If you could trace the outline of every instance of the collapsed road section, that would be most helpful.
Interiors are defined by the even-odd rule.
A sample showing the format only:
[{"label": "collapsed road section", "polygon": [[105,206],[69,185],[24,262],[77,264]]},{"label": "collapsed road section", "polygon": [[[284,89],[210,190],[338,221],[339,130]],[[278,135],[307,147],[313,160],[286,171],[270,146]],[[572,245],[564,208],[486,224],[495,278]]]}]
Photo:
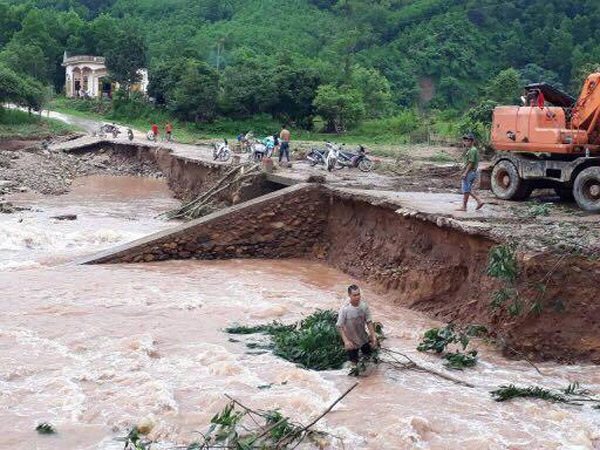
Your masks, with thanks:
[{"label": "collapsed road section", "polygon": [[[492,228],[470,227],[461,222],[429,212],[409,209],[393,196],[384,197],[372,192],[330,187],[319,184],[298,184],[251,200],[104,252],[78,260],[75,264],[120,263],[135,263],[176,259],[299,258],[322,260],[372,285],[398,304],[422,311],[447,322],[486,324],[492,339],[508,353],[521,357],[567,361],[584,360],[600,362],[600,310],[594,301],[598,292],[596,278],[600,273],[600,262],[585,255],[542,253],[514,250]],[[499,267],[515,266],[512,278],[494,273],[492,255],[500,255]],[[506,296],[503,303],[496,301],[502,295]]]}]

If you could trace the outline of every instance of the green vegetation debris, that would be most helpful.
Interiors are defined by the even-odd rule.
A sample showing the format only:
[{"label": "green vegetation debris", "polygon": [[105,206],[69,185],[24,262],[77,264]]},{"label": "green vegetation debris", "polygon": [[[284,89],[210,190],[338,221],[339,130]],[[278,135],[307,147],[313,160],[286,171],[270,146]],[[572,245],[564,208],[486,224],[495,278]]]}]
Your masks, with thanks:
[{"label": "green vegetation debris", "polygon": [[458,351],[452,353],[448,353],[443,357],[446,361],[445,366],[451,369],[461,370],[465,368],[476,366],[478,353],[475,349],[467,353],[462,353]]},{"label": "green vegetation debris", "polygon": [[508,282],[512,282],[516,280],[518,276],[518,267],[516,255],[514,247],[508,244],[493,246],[488,255],[487,274],[488,276]]},{"label": "green vegetation debris", "polygon": [[50,423],[46,422],[41,422],[43,423],[38,424],[35,429],[38,433],[39,434],[47,435],[52,434],[56,434],[57,432],[54,426]]},{"label": "green vegetation debris", "polygon": [[583,406],[583,404],[592,404],[592,408],[596,409],[600,409],[600,398],[591,395],[590,391],[581,387],[578,382],[573,382],[564,389],[560,390],[553,390],[539,386],[519,387],[512,384],[499,386],[499,388],[489,392],[495,401],[502,402],[520,398],[535,398],[557,403],[566,403],[577,406]]},{"label": "green vegetation debris", "polygon": [[442,328],[433,328],[426,331],[422,342],[418,345],[417,350],[423,352],[427,352],[431,351],[440,354],[444,353],[451,344],[459,344],[462,350],[447,353],[443,356],[446,368],[461,370],[476,365],[478,352],[475,350],[465,352],[470,342],[470,337],[475,336],[480,336],[486,333],[487,329],[481,325],[471,325],[467,327],[465,331],[456,331],[454,324],[450,324]]},{"label": "green vegetation debris", "polygon": [[[268,348],[272,348],[274,354],[284,359],[297,364],[305,368],[315,370],[339,370],[347,360],[347,355],[336,325],[337,317],[337,312],[330,310],[317,310],[315,313],[298,322],[289,325],[285,325],[276,321],[269,324],[254,326],[238,326],[226,328],[227,333],[240,335],[261,333],[269,335],[271,339],[271,344]],[[381,324],[376,324],[376,331],[381,341],[384,337]]]},{"label": "green vegetation debris", "polygon": [[527,216],[530,217],[549,216],[550,213],[552,208],[552,205],[548,203],[543,203],[541,204],[535,205],[530,208],[527,212]]},{"label": "green vegetation debris", "polygon": [[504,385],[497,389],[490,392],[495,401],[502,402],[518,398],[537,398],[553,402],[567,402],[567,398],[563,394],[554,393],[548,389],[537,386],[532,386],[524,388],[518,387],[513,384]]}]

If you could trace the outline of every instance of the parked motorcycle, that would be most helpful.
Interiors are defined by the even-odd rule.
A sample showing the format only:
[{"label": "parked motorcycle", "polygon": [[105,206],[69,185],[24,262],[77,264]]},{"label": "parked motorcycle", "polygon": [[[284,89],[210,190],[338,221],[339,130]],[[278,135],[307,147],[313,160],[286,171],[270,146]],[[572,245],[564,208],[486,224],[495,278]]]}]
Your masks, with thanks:
[{"label": "parked motorcycle", "polygon": [[252,158],[256,161],[261,161],[265,157],[271,157],[275,146],[275,142],[273,137],[269,136],[262,140],[262,142],[255,142],[251,145],[252,153]]},{"label": "parked motorcycle", "polygon": [[120,131],[119,127],[114,124],[103,124],[101,128],[101,132],[108,134],[112,134],[113,138],[117,138],[121,131]]},{"label": "parked motorcycle", "polygon": [[131,128],[128,128],[127,131],[129,141],[133,141],[134,137],[134,136],[133,132]]},{"label": "parked motorcycle", "polygon": [[357,153],[341,150],[338,155],[338,159],[337,163],[343,167],[359,168],[363,172],[368,172],[372,170],[374,165],[371,159],[366,155],[367,151],[361,144]]},{"label": "parked motorcycle", "polygon": [[252,147],[256,142],[256,140],[252,131],[251,131],[241,136],[240,143],[241,147],[241,151],[245,153],[251,153],[252,151]]},{"label": "parked motorcycle", "polygon": [[326,154],[327,154],[326,150],[321,150],[317,148],[312,148],[309,152],[306,157],[309,162],[312,166],[321,165],[325,165],[326,159]]},{"label": "parked motorcycle", "polygon": [[224,138],[224,142],[219,144],[213,143],[213,160],[219,160],[224,162],[230,159],[231,153],[231,149],[229,148],[228,141]]},{"label": "parked motorcycle", "polygon": [[326,156],[326,167],[329,172],[333,171],[336,167],[340,158],[341,146],[329,143],[327,143],[326,146],[327,155]]}]

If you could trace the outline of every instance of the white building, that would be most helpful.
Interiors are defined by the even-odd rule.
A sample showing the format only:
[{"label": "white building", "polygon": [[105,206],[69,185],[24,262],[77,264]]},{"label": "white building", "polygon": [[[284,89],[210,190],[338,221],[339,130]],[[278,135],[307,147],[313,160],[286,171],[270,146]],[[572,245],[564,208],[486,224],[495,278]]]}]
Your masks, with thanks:
[{"label": "white building", "polygon": [[[68,57],[65,51],[62,65],[65,69],[66,74],[65,79],[65,93],[67,97],[88,97],[97,98],[110,96],[112,91],[119,86],[116,82],[112,84],[105,81],[108,74],[104,57],[85,55],[77,55]],[[140,82],[133,85],[131,90],[146,92],[148,84],[148,74],[146,68],[139,71],[141,78]]]}]

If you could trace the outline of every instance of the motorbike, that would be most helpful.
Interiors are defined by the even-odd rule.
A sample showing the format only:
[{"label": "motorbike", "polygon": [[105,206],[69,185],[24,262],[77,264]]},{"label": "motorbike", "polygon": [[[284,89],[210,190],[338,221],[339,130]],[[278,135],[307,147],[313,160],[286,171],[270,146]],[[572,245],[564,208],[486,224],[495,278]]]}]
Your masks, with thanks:
[{"label": "motorbike", "polygon": [[357,153],[355,153],[343,150],[340,150],[338,156],[338,165],[345,167],[357,168],[363,172],[368,172],[372,170],[374,165],[371,159],[366,155],[367,151],[361,144]]},{"label": "motorbike", "polygon": [[312,166],[321,165],[325,165],[327,152],[326,150],[321,150],[317,148],[312,148],[309,152],[306,157],[309,162]]},{"label": "motorbike", "polygon": [[252,147],[256,142],[254,135],[252,131],[251,131],[240,137],[240,141],[241,151],[245,153],[251,153],[252,151]]},{"label": "motorbike", "polygon": [[219,144],[213,143],[213,160],[219,160],[223,162],[227,161],[231,155],[231,151],[228,144],[228,140],[224,139],[224,142]]},{"label": "motorbike", "polygon": [[101,128],[101,132],[108,134],[112,134],[115,139],[121,132],[119,128],[119,127],[114,124],[103,124]]},{"label": "motorbike", "polygon": [[261,142],[255,142],[251,145],[252,153],[252,158],[256,161],[261,161],[265,157],[271,157],[275,144],[273,137],[271,136],[266,138]]},{"label": "motorbike", "polygon": [[128,128],[127,131],[129,141],[133,141],[134,137],[134,136],[133,132],[131,128]]},{"label": "motorbike", "polygon": [[340,158],[341,146],[332,144],[327,142],[326,147],[327,154],[326,157],[326,167],[329,172],[333,171],[336,167]]}]

